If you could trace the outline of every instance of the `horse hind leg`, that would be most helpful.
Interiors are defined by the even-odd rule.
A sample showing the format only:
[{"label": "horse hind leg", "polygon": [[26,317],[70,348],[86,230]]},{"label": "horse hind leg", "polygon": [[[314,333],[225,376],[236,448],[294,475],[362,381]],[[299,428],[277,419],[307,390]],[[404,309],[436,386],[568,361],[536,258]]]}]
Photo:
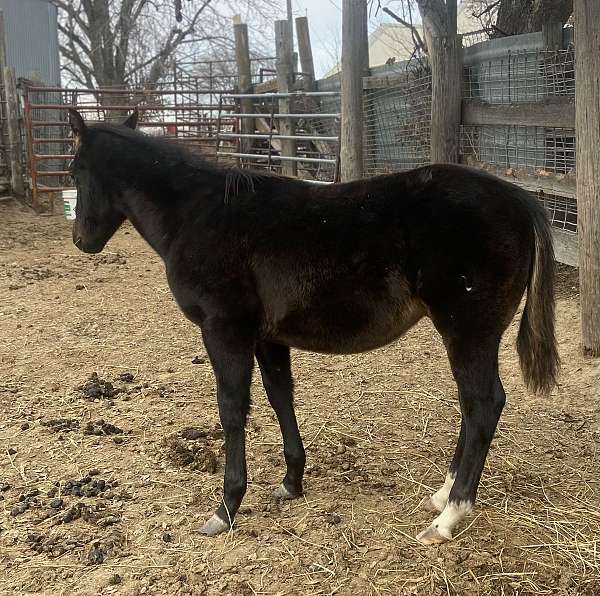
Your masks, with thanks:
[{"label": "horse hind leg", "polygon": [[458,467],[463,453],[465,440],[465,426],[464,419],[461,415],[461,422],[459,435],[453,458],[447,472],[443,485],[435,493],[430,496],[425,498],[423,502],[423,507],[428,511],[435,512],[433,511],[442,512],[447,503],[451,489],[454,484]]},{"label": "horse hind leg", "polygon": [[439,515],[433,520],[432,524],[418,535],[417,539],[425,544],[435,544],[445,542],[452,539],[454,529],[472,510],[485,461],[495,430],[505,402],[505,394],[498,373],[498,355],[499,337],[480,341],[454,339],[448,342],[448,351],[451,367],[458,386],[464,429],[462,447],[460,437],[453,464],[457,463],[455,478],[449,491],[447,502]]}]

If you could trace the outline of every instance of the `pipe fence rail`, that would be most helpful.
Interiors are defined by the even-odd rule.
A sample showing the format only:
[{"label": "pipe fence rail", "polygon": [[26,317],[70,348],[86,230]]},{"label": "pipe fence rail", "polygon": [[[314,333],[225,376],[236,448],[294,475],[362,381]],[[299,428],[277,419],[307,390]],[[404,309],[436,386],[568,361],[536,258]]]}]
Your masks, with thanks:
[{"label": "pipe fence rail", "polygon": [[[237,120],[236,124],[220,122],[216,154],[218,159],[234,160],[242,167],[263,168],[280,173],[284,162],[297,163],[299,177],[316,182],[337,182],[339,169],[339,130],[340,112],[326,111],[325,99],[339,98],[339,91],[295,91],[285,93],[273,92],[254,94],[242,93],[222,94],[221,99],[224,105],[242,100],[251,100],[252,109],[245,112],[238,111],[231,113],[232,119]],[[220,143],[232,139],[245,140],[245,151],[223,147]],[[294,134],[281,133],[281,122],[294,121]],[[250,120],[254,131],[241,133],[241,119]],[[290,102],[290,111],[285,113],[279,112],[279,102],[282,98]],[[287,155],[284,141],[293,143],[293,155]]]},{"label": "pipe fence rail", "polygon": [[[300,178],[329,183],[338,180],[340,143],[340,74],[316,82],[312,91],[274,92],[275,58],[251,59],[251,77],[255,93],[237,92],[232,60],[193,63],[179,62],[174,69],[174,80],[150,90],[45,87],[22,81],[23,134],[32,205],[37,208],[54,193],[70,187],[66,164],[72,149],[66,109],[75,105],[88,120],[122,119],[134,104],[140,109],[140,128],[147,133],[167,136],[219,161],[243,167],[264,168],[277,172],[293,169]],[[483,41],[490,32],[484,29],[464,38],[462,123],[460,133],[460,152],[463,163],[485,169],[536,194],[546,207],[556,228],[571,235],[577,233],[577,204],[575,194],[575,163],[576,149],[574,125],[575,53],[572,43],[557,51],[545,49],[541,33]],[[431,71],[426,57],[371,69],[371,75],[363,79],[364,137],[364,172],[369,175],[406,170],[429,163],[431,151]],[[301,73],[296,73],[295,90],[304,85]],[[565,29],[564,40],[571,38]]]}]

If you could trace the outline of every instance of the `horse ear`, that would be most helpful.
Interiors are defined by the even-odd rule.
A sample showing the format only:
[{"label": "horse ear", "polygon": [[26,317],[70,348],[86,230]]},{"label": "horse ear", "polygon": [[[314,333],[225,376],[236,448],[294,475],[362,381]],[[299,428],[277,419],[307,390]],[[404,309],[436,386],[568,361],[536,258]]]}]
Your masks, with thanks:
[{"label": "horse ear", "polygon": [[131,129],[135,130],[137,126],[138,120],[139,112],[137,107],[135,107],[133,111],[126,119],[123,123],[123,125]]},{"label": "horse ear", "polygon": [[84,135],[87,128],[85,123],[80,113],[76,110],[72,108],[69,108],[69,121],[73,132],[76,137],[80,137]]}]

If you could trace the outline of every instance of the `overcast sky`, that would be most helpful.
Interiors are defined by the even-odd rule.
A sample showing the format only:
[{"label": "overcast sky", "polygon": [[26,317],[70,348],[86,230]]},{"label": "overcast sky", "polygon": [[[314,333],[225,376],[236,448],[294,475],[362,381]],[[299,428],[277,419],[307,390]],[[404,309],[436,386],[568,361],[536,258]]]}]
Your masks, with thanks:
[{"label": "overcast sky", "polygon": [[[295,16],[304,16],[308,17],[316,74],[317,78],[320,77],[336,63],[341,50],[341,8],[342,0],[293,0],[293,10]],[[371,14],[369,26],[371,32],[381,22],[391,20],[380,11],[378,15]],[[285,17],[285,2],[282,0],[282,17]]]}]

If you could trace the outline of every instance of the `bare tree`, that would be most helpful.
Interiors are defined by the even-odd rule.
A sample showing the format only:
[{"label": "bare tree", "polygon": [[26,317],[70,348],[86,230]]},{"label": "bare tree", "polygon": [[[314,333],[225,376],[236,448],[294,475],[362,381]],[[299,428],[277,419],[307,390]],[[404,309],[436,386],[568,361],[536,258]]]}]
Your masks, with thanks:
[{"label": "bare tree", "polygon": [[497,35],[513,35],[530,32],[541,31],[543,21],[567,23],[573,11],[573,0],[468,0],[469,7],[472,12],[482,23],[484,27],[494,30]]},{"label": "bare tree", "polygon": [[174,58],[179,53],[192,53],[197,56],[213,52],[223,57],[224,50],[229,54],[233,45],[231,32],[230,19],[234,12],[243,13],[259,25],[254,29],[259,43],[263,41],[264,24],[276,14],[277,0],[191,0],[183,4],[177,0],[52,0],[59,10],[60,49],[65,73],[73,82],[92,88],[114,86],[119,87],[138,86],[151,87],[160,81],[170,69]]}]

